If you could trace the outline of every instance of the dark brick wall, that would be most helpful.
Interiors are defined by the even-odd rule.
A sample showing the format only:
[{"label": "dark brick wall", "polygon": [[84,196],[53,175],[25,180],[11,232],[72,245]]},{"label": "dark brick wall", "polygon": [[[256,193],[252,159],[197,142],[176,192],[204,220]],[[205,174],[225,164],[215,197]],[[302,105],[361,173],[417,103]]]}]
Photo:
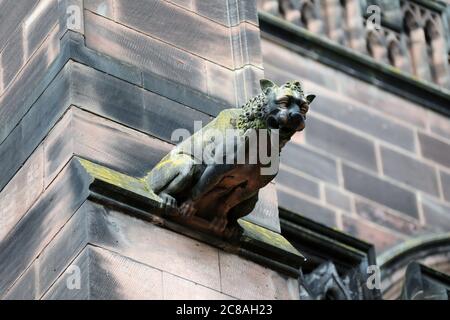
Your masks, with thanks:
[{"label": "dark brick wall", "polygon": [[294,137],[293,141],[282,153],[282,173],[278,178],[279,202],[280,206],[344,231],[375,244],[379,253],[411,237],[450,230],[450,123],[449,119],[412,102],[398,97],[343,73],[295,53],[264,38],[262,42],[263,60],[266,77],[278,83],[293,79],[301,80],[307,92],[316,94],[317,98],[311,106],[305,131]]}]

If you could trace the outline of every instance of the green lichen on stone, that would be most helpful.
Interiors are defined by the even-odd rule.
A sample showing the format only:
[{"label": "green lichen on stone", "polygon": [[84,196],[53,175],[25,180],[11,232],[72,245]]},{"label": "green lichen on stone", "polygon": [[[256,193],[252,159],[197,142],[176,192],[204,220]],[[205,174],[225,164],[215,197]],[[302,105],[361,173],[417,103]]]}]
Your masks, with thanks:
[{"label": "green lichen on stone", "polygon": [[267,103],[267,99],[264,93],[262,93],[249,100],[246,104],[242,106],[242,111],[238,119],[237,123],[237,127],[245,132],[246,130],[251,129],[266,129],[267,127],[266,123],[263,119],[264,115],[264,107]]},{"label": "green lichen on stone", "polygon": [[244,230],[243,237],[247,237],[248,241],[256,240],[264,243],[268,245],[290,253],[295,255],[304,260],[304,256],[286,239],[281,235],[265,228],[244,220],[240,219],[238,222]]},{"label": "green lichen on stone", "polygon": [[[84,159],[76,158],[93,180],[99,180],[103,182],[119,188],[139,195],[145,197],[154,201],[161,202],[161,200],[153,191],[148,189],[144,180],[144,179],[135,178],[100,165]],[[284,237],[277,233],[241,219],[239,223],[244,230],[243,237],[245,241],[256,241],[297,256],[302,259],[304,258]]]},{"label": "green lichen on stone", "polygon": [[147,198],[151,199],[155,201],[160,202],[161,200],[153,191],[148,189],[143,179],[140,179],[126,175],[121,173],[105,167],[94,163],[84,159],[78,159],[80,163],[84,168],[88,174],[89,174],[95,179],[100,180],[107,183],[120,188],[134,193]]}]

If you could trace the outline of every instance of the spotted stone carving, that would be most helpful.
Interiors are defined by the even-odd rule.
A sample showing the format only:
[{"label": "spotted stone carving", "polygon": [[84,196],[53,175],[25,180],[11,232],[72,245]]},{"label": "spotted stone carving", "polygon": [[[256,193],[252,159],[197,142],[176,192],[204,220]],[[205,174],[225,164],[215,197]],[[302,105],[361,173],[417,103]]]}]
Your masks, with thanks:
[{"label": "spotted stone carving", "polygon": [[[288,82],[280,87],[268,80],[260,80],[262,93],[250,100],[241,108],[223,110],[212,122],[181,143],[160,161],[146,177],[147,184],[162,200],[167,210],[184,221],[220,236],[229,237],[239,234],[238,219],[250,213],[257,203],[259,190],[273,180],[278,171],[278,163],[275,158],[279,156],[281,149],[290,139],[293,134],[304,129],[306,116],[310,103],[314,100],[315,95],[305,95],[299,81]],[[267,148],[266,155],[277,156],[265,164],[260,152],[263,147]],[[235,136],[231,140],[228,135],[230,128]],[[268,173],[263,173],[263,169],[267,169]],[[217,133],[223,138],[218,139]],[[244,158],[237,158],[244,154]]]}]

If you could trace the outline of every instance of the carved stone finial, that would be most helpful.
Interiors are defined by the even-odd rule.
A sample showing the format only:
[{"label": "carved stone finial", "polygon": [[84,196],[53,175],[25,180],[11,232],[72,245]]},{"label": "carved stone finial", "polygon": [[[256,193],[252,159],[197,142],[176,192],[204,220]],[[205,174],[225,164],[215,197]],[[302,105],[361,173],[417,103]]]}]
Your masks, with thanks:
[{"label": "carved stone finial", "polygon": [[[262,93],[251,99],[241,108],[223,110],[214,120],[176,147],[157,164],[146,177],[147,186],[162,199],[164,206],[183,222],[224,237],[232,237],[239,230],[237,220],[251,212],[257,203],[259,190],[273,180],[278,171],[278,158],[274,160],[271,156],[279,157],[279,151],[295,132],[303,130],[305,126],[306,114],[313,99],[313,95],[305,96],[299,81],[289,82],[280,87],[269,80],[264,79],[260,81]],[[271,159],[271,163],[262,163],[259,151],[262,146],[268,146],[267,154]],[[276,166],[270,174],[262,174],[264,167]],[[233,139],[229,139],[229,131],[233,131]],[[252,150],[257,158],[252,158]]]}]

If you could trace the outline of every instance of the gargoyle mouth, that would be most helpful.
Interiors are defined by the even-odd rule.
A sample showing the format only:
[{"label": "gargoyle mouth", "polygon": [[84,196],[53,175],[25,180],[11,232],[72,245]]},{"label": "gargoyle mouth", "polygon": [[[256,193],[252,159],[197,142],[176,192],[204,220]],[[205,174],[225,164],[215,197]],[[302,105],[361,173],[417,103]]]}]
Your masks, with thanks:
[{"label": "gargoyle mouth", "polygon": [[301,114],[297,113],[296,114],[292,114],[288,116],[280,116],[280,114],[274,115],[269,116],[267,120],[267,125],[269,129],[278,129],[281,135],[285,136],[294,134],[296,131],[300,131],[304,129],[305,125],[304,117]]},{"label": "gargoyle mouth", "polygon": [[279,121],[278,120],[276,116],[270,116],[267,121],[267,125],[269,129],[280,129]]}]

